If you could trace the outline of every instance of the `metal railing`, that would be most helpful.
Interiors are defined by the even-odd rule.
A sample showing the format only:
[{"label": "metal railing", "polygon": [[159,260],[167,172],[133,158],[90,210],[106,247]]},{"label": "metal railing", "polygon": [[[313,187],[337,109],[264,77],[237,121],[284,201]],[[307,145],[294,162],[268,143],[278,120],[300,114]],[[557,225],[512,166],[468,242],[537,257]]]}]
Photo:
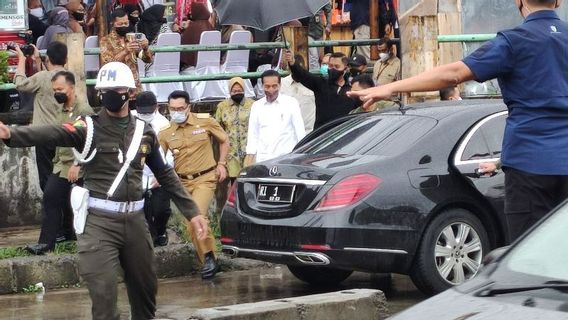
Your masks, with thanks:
[{"label": "metal railing", "polygon": [[[247,50],[270,49],[277,49],[286,48],[288,44],[284,42],[258,42],[246,44],[195,45],[161,46],[162,47],[151,46],[149,49],[155,53],[162,52],[181,52],[214,51]],[[157,83],[180,82],[198,81],[225,80],[235,77],[241,77],[245,79],[259,78],[263,72],[244,72],[240,73],[225,73],[202,75],[186,75],[166,76],[140,77],[141,83]],[[350,46],[369,45],[378,44],[381,39],[366,39],[364,40],[341,40],[309,41],[308,47]],[[84,55],[96,55],[100,54],[100,48],[84,48]],[[15,85],[11,83],[0,84],[0,90],[6,90],[15,89]],[[85,83],[89,86],[95,85],[96,79],[87,79]],[[281,76],[286,76],[290,72],[281,71]],[[395,43],[401,42],[398,38],[390,39]],[[40,53],[45,54],[44,49]],[[317,70],[312,73],[318,73]]]},{"label": "metal railing", "polygon": [[437,39],[439,43],[458,42],[484,42],[492,39],[496,37],[496,34],[462,34],[460,35],[438,35]]}]

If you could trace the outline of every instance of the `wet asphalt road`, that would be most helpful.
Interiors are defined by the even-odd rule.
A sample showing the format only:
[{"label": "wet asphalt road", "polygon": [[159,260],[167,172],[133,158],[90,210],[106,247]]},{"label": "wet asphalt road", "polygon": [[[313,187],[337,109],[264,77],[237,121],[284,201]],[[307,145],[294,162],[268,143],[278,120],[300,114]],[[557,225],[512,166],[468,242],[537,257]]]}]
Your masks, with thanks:
[{"label": "wet asphalt road", "polygon": [[[203,281],[197,276],[163,280],[159,284],[157,317],[169,319],[186,319],[195,309],[253,302],[356,288],[365,288],[380,289],[386,292],[390,311],[394,314],[426,298],[413,285],[409,278],[404,276],[394,275],[391,282],[385,275],[372,275],[361,273],[355,273],[340,286],[331,288],[314,288],[294,278],[285,267],[276,266],[275,268],[221,273],[212,281]],[[90,319],[90,302],[86,288],[49,290],[44,294],[21,294],[0,296],[1,319]],[[125,288],[120,285],[119,306],[121,313],[121,319],[128,319],[128,306]]]}]

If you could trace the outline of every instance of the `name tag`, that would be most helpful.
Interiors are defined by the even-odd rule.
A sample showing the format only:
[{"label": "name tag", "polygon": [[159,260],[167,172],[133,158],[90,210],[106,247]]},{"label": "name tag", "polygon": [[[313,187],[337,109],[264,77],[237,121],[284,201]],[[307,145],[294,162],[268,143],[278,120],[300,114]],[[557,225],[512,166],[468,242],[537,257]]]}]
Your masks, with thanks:
[{"label": "name tag", "polygon": [[195,135],[199,134],[206,133],[206,130],[204,129],[197,129],[193,131],[192,134]]}]

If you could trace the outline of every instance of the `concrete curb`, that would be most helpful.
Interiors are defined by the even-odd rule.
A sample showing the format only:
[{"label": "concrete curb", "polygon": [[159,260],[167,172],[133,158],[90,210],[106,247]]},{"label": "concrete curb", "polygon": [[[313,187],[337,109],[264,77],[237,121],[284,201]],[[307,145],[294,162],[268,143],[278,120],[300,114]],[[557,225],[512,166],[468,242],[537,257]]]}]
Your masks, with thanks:
[{"label": "concrete curb", "polygon": [[274,320],[318,320],[339,319],[376,320],[385,319],[389,314],[385,295],[380,290],[364,289],[352,289],[343,291],[267,301],[203,309],[198,310],[190,316],[188,320],[263,320],[267,319]]},{"label": "concrete curb", "polygon": [[[42,282],[46,289],[74,286],[81,283],[78,268],[78,258],[76,254],[54,255],[20,257],[0,260],[0,294],[7,294],[20,292],[31,285]],[[170,278],[190,275],[196,272],[201,268],[195,254],[193,247],[188,244],[176,244],[163,247],[155,248],[157,278]],[[255,268],[266,268],[272,265],[264,262],[245,259],[229,259],[220,254],[218,256],[221,271],[245,270]]]}]

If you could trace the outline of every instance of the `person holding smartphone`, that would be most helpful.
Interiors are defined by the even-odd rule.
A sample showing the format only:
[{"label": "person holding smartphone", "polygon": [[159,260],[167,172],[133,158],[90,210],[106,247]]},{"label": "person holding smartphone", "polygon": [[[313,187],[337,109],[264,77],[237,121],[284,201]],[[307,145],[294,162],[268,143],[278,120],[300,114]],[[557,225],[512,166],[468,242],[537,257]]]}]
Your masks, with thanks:
[{"label": "person holding smartphone", "polygon": [[[106,64],[110,62],[121,62],[127,65],[132,71],[135,81],[137,89],[136,94],[142,92],[142,90],[139,78],[139,73],[137,59],[139,58],[146,63],[153,63],[153,54],[149,49],[149,43],[143,33],[135,33],[130,24],[128,14],[121,8],[117,8],[111,14],[112,31],[108,35],[101,38],[100,41],[101,56],[102,64]],[[130,100],[130,106],[133,110],[135,100]]]}]

